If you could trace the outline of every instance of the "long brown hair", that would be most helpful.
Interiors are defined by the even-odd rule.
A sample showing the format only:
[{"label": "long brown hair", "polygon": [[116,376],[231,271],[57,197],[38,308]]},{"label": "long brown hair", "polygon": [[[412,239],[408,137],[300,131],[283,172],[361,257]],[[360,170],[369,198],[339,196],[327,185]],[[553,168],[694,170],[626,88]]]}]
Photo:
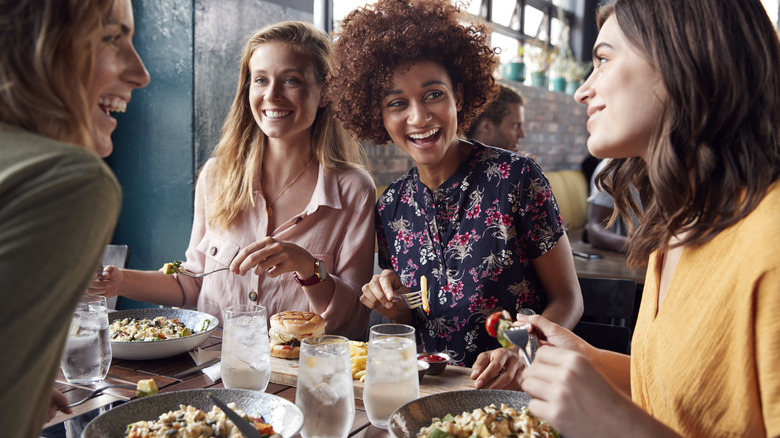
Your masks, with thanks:
[{"label": "long brown hair", "polygon": [[[257,47],[268,42],[286,42],[303,56],[308,56],[313,64],[317,83],[323,86],[331,67],[330,51],[331,43],[327,35],[308,23],[289,21],[275,24],[262,29],[250,37],[242,51],[237,92],[222,129],[221,138],[212,155],[216,159],[213,173],[209,177],[212,187],[219,196],[214,197],[207,206],[210,225],[216,225],[226,228],[238,218],[242,211],[254,205],[253,185],[258,171],[262,166],[262,158],[268,139],[254,120],[248,98],[251,76],[249,61]],[[331,172],[348,168],[365,168],[366,156],[359,142],[347,133],[339,122],[334,119],[331,108],[327,105],[317,111],[311,134],[314,156],[324,169]]]},{"label": "long brown hair", "polygon": [[[692,246],[704,243],[749,214],[760,202],[780,171],[780,43],[776,32],[759,0],[616,0],[599,8],[596,19],[600,28],[612,14],[629,41],[643,52],[650,63],[658,68],[668,94],[662,116],[650,143],[646,162],[639,158],[612,159],[598,177],[600,183],[614,198],[616,210],[630,224],[629,211],[637,212],[641,224],[632,232],[629,251],[629,265],[642,265],[653,250],[668,248],[670,237],[684,235],[676,246]],[[630,188],[632,184],[639,189],[643,212],[634,204]]]},{"label": "long brown hair", "polygon": [[87,88],[91,81],[96,52],[104,25],[114,6],[114,0],[64,0],[50,1],[28,0],[0,0],[0,102],[0,121],[52,138],[69,142],[94,151]]}]

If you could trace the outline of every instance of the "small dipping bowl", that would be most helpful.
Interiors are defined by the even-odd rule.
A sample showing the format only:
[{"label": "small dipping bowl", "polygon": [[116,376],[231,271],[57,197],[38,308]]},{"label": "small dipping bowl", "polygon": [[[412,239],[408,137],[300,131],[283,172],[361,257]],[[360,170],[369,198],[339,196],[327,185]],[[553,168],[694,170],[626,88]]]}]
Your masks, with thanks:
[{"label": "small dipping bowl", "polygon": [[423,377],[428,371],[430,367],[429,363],[422,360],[418,360],[417,362],[418,374],[418,378],[420,382],[422,381]]},{"label": "small dipping bowl", "polygon": [[442,352],[423,352],[418,354],[418,361],[422,361],[427,362],[430,366],[426,374],[437,375],[442,373],[451,359],[450,355],[446,353]]}]

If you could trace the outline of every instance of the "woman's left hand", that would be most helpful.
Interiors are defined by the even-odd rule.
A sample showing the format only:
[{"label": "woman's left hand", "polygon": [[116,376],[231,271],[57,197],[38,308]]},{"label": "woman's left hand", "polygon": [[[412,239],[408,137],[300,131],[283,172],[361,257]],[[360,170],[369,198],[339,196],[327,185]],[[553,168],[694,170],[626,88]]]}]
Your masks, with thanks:
[{"label": "woman's left hand", "polygon": [[476,388],[498,389],[506,389],[519,390],[521,373],[524,367],[517,348],[496,348],[498,349],[483,352],[478,356],[472,367],[471,379],[476,380],[475,385]]},{"label": "woman's left hand", "polygon": [[305,249],[291,242],[277,240],[270,236],[243,247],[230,264],[230,271],[243,276],[252,269],[258,275],[267,275],[271,277],[276,277],[284,273],[296,271],[301,278],[308,278],[314,275],[314,268],[315,258]]},{"label": "woman's left hand", "polygon": [[[52,394],[50,404],[48,407],[44,421],[45,424],[50,421],[55,416],[57,412],[60,407],[68,405],[69,403],[68,399],[59,391],[55,389],[52,389]],[[72,413],[72,408],[66,408],[68,409],[63,409],[63,413],[68,414]]]}]

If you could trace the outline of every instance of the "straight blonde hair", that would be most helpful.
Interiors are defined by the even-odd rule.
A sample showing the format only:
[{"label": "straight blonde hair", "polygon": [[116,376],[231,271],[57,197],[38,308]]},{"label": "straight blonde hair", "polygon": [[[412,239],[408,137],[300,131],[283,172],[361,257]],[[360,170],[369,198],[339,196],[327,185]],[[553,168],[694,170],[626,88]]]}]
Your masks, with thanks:
[{"label": "straight blonde hair", "polygon": [[0,0],[0,100],[0,121],[55,139],[72,143],[95,151],[87,90],[92,78],[96,53],[106,19],[110,16],[115,0],[61,0],[51,1],[29,0]]},{"label": "straight blonde hair", "polygon": [[[284,42],[304,56],[308,56],[313,64],[317,83],[323,85],[333,65],[330,57],[331,43],[329,37],[309,23],[288,21],[275,24],[262,29],[251,36],[243,48],[240,63],[240,72],[236,95],[223,126],[220,140],[211,156],[215,159],[213,172],[209,176],[209,188],[220,194],[211,199],[206,207],[209,225],[227,228],[247,209],[254,206],[254,179],[262,167],[262,158],[268,139],[254,120],[248,97],[251,80],[249,61],[258,46],[270,42]],[[332,110],[329,103],[326,107],[318,109],[311,131],[311,141],[314,148],[313,153],[319,163],[326,171],[333,172],[349,168],[366,168],[366,156],[359,142],[349,134],[333,116]]]}]

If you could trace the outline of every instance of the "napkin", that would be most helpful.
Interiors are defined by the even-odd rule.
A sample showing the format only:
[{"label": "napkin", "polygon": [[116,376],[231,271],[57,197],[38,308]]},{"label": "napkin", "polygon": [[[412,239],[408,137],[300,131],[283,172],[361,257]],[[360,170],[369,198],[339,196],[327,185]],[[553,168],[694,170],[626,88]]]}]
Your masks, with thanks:
[{"label": "napkin", "polygon": [[[219,357],[221,353],[220,351],[203,350],[199,347],[196,349],[190,350],[189,353],[197,365],[207,361],[215,357]],[[221,378],[221,362],[217,362],[217,363],[202,370],[200,370],[215,382]]]}]

